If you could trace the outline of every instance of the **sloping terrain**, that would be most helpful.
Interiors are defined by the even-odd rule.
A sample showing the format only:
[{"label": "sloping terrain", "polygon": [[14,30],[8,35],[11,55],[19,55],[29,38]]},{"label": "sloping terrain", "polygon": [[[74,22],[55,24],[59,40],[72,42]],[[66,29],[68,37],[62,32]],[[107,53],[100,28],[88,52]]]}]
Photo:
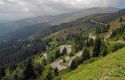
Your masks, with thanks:
[{"label": "sloping terrain", "polygon": [[121,49],[101,59],[99,59],[99,60],[89,64],[84,65],[84,64],[79,66],[76,70],[63,75],[61,78],[63,80],[124,80],[125,78],[125,48]]},{"label": "sloping terrain", "polygon": [[109,23],[121,17],[121,16],[125,16],[125,9],[123,9],[116,12],[110,13],[97,14],[89,16],[86,18],[93,19],[95,21],[102,23]]},{"label": "sloping terrain", "polygon": [[[93,26],[93,25],[94,24],[89,21],[84,21],[80,19],[78,20],[76,20],[72,22],[58,25],[54,26],[44,26],[41,24],[36,25],[32,26],[30,26],[27,28],[20,29],[5,36],[4,36],[2,40],[5,42],[2,42],[1,40],[0,46],[1,50],[0,48],[1,53],[5,53],[4,54],[0,54],[0,56],[4,56],[5,57],[1,58],[5,60],[7,59],[11,59],[13,58],[9,58],[7,57],[11,55],[11,54],[15,54],[16,56],[16,54],[18,55],[14,58],[18,58],[21,53],[17,54],[17,53],[24,50],[28,50],[24,48],[28,48],[27,47],[27,45],[32,45],[33,42],[33,46],[34,44],[38,44],[34,46],[38,46],[39,46],[39,45],[41,41],[39,42],[36,41],[38,40],[33,40],[33,41],[31,44],[30,41],[32,41],[32,39],[29,39],[27,40],[28,35],[29,36],[31,36],[35,34],[38,34],[39,40],[43,39],[45,37],[49,36],[51,34],[64,29],[80,27],[85,31],[89,31],[91,29],[89,28],[94,29],[97,25],[98,27],[98,24]],[[11,48],[13,49],[16,47],[12,48],[14,46],[17,45],[19,46],[20,44],[22,48],[23,46],[23,49],[22,50],[20,49],[11,53],[12,52],[10,52],[6,52],[6,50],[10,49],[10,51],[11,51],[10,47]],[[77,30],[73,30],[76,31],[81,31],[79,30],[75,29]],[[43,46],[44,46],[43,42],[42,44],[40,45],[41,47],[43,43]],[[42,48],[39,48],[40,52]],[[32,55],[34,52],[33,50],[33,53],[29,53]],[[3,63],[5,63],[6,62],[1,61]],[[30,55],[26,56],[28,57],[29,56],[30,58]],[[24,43],[26,42],[30,42],[28,43]],[[38,49],[37,47],[34,49]],[[21,54],[25,54],[24,52]],[[30,46],[29,46],[30,48],[32,47]],[[4,55],[9,55],[7,56]],[[36,39],[35,37],[34,39]],[[8,63],[7,61],[6,64],[7,63]],[[11,63],[10,61],[9,63]],[[26,41],[25,40],[26,38]]]},{"label": "sloping terrain", "polygon": [[[109,24],[110,26],[109,30],[107,30],[109,31],[105,33],[106,38],[110,38],[111,35],[114,29],[115,31],[116,29],[121,27],[121,22],[119,20],[121,19],[119,18],[113,21]],[[125,22],[125,16],[122,16],[123,20],[122,24],[124,24]]]},{"label": "sloping terrain", "polygon": [[81,27],[85,29],[83,30],[88,30],[90,28],[94,28],[98,26],[98,24],[95,24],[89,21],[87,21],[83,19],[77,19],[77,20],[67,23],[59,24],[61,25],[56,25],[52,26],[46,23],[41,23],[30,26],[24,27],[20,29],[18,29],[15,31],[13,31],[5,35],[0,37],[0,42],[1,46],[4,46],[4,43],[6,46],[6,43],[12,42],[11,43],[18,40],[22,39],[26,39],[31,36],[36,35],[45,36],[56,32],[61,30],[70,28]]}]

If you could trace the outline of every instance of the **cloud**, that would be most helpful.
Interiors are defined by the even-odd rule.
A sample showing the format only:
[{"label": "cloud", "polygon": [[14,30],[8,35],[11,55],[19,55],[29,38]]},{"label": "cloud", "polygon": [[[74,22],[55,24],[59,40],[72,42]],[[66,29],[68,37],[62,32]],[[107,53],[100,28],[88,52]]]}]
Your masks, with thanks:
[{"label": "cloud", "polygon": [[0,0],[0,14],[8,14],[25,15],[29,16],[30,15],[48,15],[52,14],[50,15],[58,14],[66,12],[69,12],[77,10],[82,9],[93,7],[104,7],[111,6],[117,4],[123,3],[125,0]]},{"label": "cloud", "polygon": [[5,3],[2,1],[0,1],[0,5],[4,5]]}]

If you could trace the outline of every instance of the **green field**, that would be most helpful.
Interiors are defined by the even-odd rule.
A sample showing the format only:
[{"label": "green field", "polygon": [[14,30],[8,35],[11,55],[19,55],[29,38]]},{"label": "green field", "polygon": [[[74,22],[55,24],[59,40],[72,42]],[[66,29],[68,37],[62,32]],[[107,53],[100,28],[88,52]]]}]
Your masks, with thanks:
[{"label": "green field", "polygon": [[92,63],[84,65],[85,64],[80,65],[77,69],[71,72],[67,73],[61,75],[61,80],[125,80],[125,48],[123,48],[119,50],[111,54],[110,54],[107,56]]}]

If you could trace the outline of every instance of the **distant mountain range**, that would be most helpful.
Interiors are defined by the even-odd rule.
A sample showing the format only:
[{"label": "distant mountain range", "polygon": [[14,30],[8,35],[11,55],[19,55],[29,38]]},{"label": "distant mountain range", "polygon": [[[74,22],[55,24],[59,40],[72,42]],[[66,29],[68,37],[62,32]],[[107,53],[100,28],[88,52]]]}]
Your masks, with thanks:
[{"label": "distant mountain range", "polygon": [[94,7],[96,8],[91,8],[87,9],[74,12],[70,13],[60,14],[62,15],[50,16],[41,16],[30,18],[28,18],[16,21],[4,23],[5,24],[0,24],[0,36],[7,33],[14,31],[21,28],[29,26],[40,23],[47,22],[51,25],[55,25],[57,24],[69,22],[77,19],[83,17],[94,14],[106,13],[110,13],[118,11],[120,9],[116,8],[108,7],[109,8],[105,7],[107,8],[102,7],[104,8]]},{"label": "distant mountain range", "polygon": [[[6,44],[6,42],[8,42],[7,44],[11,42],[16,41],[20,39],[24,39],[30,37],[34,35],[38,35],[38,34],[42,35],[48,33],[52,33],[52,32],[54,28],[56,31],[59,30],[64,29],[72,27],[76,27],[75,26],[77,21],[77,24],[81,24],[79,22],[80,17],[83,21],[84,20],[83,17],[85,18],[85,17],[89,19],[89,20],[94,20],[100,22],[105,22],[103,23],[110,22],[112,20],[116,19],[120,16],[119,13],[122,15],[124,15],[125,14],[125,10],[121,10],[116,8],[90,8],[88,9],[87,9],[71,13],[68,13],[55,16],[43,16],[45,17],[40,16],[36,17],[23,19],[18,21],[8,22],[9,23],[0,24],[0,44]],[[83,26],[88,27],[94,27],[97,25],[93,26],[93,22],[92,24],[91,21],[88,22],[83,24]],[[63,24],[63,23],[67,23],[68,24]],[[52,29],[52,30],[48,30],[51,29]],[[110,16],[110,20],[109,18]]]},{"label": "distant mountain range", "polygon": [[55,20],[51,21],[49,21],[53,24],[58,24],[66,22],[69,22],[77,19],[80,18],[91,15],[95,14],[108,13],[116,12],[121,9],[117,8],[109,7],[100,7],[102,8],[98,7],[93,7],[95,8],[90,8],[82,10],[75,12],[72,13],[59,15],[60,19],[61,20],[57,20],[53,21]]},{"label": "distant mountain range", "polygon": [[90,8],[82,10],[77,11],[70,13],[66,13],[54,16],[40,16],[32,18],[27,19],[30,20],[32,20],[38,22],[47,22],[51,24],[51,25],[55,25],[63,23],[70,22],[79,18],[91,15],[95,14],[108,13],[116,12],[121,9],[117,8],[109,7],[93,7],[95,8]]}]

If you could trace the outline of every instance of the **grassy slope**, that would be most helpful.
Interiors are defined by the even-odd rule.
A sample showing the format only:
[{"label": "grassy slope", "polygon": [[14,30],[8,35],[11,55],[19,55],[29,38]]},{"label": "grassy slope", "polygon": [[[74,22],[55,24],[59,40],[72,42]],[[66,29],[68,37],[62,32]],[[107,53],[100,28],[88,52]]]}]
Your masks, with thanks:
[{"label": "grassy slope", "polygon": [[110,54],[102,59],[101,59],[90,64],[83,65],[79,66],[76,70],[63,75],[62,74],[62,78],[61,76],[62,80],[125,80],[125,48],[124,48],[122,49],[121,49],[111,54]]}]

